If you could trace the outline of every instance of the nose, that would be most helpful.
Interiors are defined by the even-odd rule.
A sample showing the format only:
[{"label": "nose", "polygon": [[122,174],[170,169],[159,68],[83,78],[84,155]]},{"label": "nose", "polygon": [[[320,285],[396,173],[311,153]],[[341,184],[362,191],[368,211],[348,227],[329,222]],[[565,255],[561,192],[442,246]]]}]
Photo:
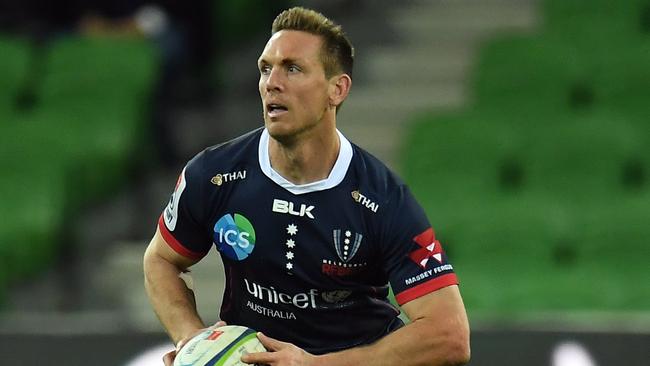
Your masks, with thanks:
[{"label": "nose", "polygon": [[270,70],[268,75],[266,76],[264,84],[265,88],[267,92],[274,91],[278,92],[283,90],[283,86],[282,73],[280,68],[275,67]]}]

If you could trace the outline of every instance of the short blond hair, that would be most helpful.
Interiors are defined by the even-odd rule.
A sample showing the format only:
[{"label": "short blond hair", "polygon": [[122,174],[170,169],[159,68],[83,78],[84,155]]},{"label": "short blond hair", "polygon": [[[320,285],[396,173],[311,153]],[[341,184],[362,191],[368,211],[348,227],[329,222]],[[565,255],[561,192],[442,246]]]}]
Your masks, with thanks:
[{"label": "short blond hair", "polygon": [[320,13],[313,10],[300,7],[294,7],[280,13],[275,19],[272,25],[272,35],[282,30],[291,30],[302,31],[322,37],[323,42],[321,53],[321,59],[325,72],[326,77],[329,78],[335,75],[344,73],[352,77],[354,58],[354,49],[349,39],[343,31],[341,26],[335,23]]}]

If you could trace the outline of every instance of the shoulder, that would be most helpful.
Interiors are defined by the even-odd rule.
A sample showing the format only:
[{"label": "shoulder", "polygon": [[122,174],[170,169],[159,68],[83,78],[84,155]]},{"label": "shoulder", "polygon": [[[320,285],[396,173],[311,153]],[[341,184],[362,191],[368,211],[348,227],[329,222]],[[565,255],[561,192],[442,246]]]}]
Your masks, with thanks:
[{"label": "shoulder", "polygon": [[188,163],[186,169],[192,172],[194,176],[201,176],[206,174],[210,174],[215,171],[220,172],[225,172],[238,167],[248,165],[252,162],[256,162],[259,140],[262,131],[262,127],[228,141],[215,145],[206,148],[193,157]]},{"label": "shoulder", "polygon": [[259,128],[233,139],[223,143],[206,148],[200,155],[204,155],[204,159],[208,162],[214,162],[220,164],[231,162],[237,163],[252,160],[257,160],[257,151],[261,134],[262,134],[263,128]]},{"label": "shoulder", "polygon": [[367,151],[357,145],[352,144],[354,156],[352,161],[353,167],[356,173],[360,189],[365,191],[369,194],[376,196],[381,201],[386,202],[396,192],[405,188],[405,184],[399,176],[398,176],[379,159]]}]

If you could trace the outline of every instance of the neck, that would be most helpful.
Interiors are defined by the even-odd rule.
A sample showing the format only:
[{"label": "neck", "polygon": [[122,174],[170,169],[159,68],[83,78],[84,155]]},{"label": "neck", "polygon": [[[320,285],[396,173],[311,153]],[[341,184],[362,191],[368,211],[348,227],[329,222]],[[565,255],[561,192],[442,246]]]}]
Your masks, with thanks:
[{"label": "neck", "polygon": [[289,181],[298,185],[310,183],[326,179],[332,170],[337,160],[340,148],[340,142],[338,134],[334,128],[327,130],[327,133],[312,133],[297,140],[290,143],[285,142],[281,142],[270,136],[269,143],[269,153],[271,165],[273,169]]}]

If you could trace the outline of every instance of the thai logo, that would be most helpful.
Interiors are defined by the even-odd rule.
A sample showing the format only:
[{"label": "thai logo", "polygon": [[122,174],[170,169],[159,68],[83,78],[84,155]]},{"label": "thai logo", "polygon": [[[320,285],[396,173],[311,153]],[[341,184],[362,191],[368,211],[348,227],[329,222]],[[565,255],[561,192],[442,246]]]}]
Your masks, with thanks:
[{"label": "thai logo", "polygon": [[375,213],[379,210],[379,205],[375,202],[374,202],[369,198],[362,194],[359,190],[356,190],[351,192],[352,197],[355,202],[359,203]]},{"label": "thai logo", "polygon": [[254,227],[247,218],[239,214],[226,214],[217,221],[214,227],[214,240],[218,250],[229,258],[239,261],[243,260],[251,254],[254,248],[256,239]]},{"label": "thai logo", "polygon": [[225,183],[231,182],[235,180],[241,180],[246,179],[246,170],[241,171],[231,172],[229,173],[217,174],[210,179],[211,183],[217,186],[220,186]]}]

